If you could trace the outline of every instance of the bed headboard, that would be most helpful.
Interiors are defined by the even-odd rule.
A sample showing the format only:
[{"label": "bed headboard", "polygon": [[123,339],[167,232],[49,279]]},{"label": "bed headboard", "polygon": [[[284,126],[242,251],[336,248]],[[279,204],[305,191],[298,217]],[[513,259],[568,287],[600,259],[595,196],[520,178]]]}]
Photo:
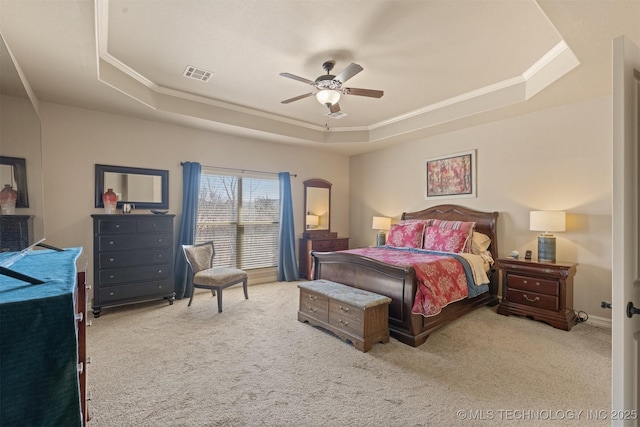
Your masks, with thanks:
[{"label": "bed headboard", "polygon": [[406,212],[402,214],[401,220],[420,219],[437,219],[455,221],[467,221],[476,222],[476,230],[487,235],[491,238],[491,244],[488,248],[495,260],[499,257],[498,245],[497,226],[498,212],[483,212],[456,205],[447,204],[434,206],[417,212]]}]

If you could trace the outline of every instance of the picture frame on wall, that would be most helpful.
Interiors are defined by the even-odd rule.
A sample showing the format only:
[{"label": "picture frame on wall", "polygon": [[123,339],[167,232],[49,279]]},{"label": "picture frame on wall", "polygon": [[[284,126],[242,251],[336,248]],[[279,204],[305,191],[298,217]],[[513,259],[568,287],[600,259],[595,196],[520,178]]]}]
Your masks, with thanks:
[{"label": "picture frame on wall", "polygon": [[472,198],[476,197],[476,149],[472,150],[426,159],[425,164],[425,199],[431,199],[460,198]]}]

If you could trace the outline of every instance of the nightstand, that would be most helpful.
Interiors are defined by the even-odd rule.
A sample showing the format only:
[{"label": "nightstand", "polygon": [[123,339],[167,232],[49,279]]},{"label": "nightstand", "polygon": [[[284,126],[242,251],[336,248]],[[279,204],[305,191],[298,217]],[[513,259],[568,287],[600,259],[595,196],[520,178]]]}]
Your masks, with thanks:
[{"label": "nightstand", "polygon": [[496,266],[501,270],[502,284],[502,299],[497,310],[498,314],[507,315],[518,315],[544,322],[558,329],[569,330],[577,323],[577,318],[573,308],[573,278],[578,264],[562,262],[549,263],[532,260],[522,260],[510,258],[499,258]]}]

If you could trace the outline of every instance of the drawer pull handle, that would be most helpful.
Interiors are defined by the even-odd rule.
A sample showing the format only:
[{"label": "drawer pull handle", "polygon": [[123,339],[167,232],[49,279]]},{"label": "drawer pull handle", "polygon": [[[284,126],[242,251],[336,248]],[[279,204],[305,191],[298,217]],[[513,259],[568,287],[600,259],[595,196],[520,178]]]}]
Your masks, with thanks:
[{"label": "drawer pull handle", "polygon": [[118,228],[120,228],[120,226],[121,225],[117,224],[115,226],[116,230]]},{"label": "drawer pull handle", "polygon": [[114,258],[110,258],[109,261],[110,262],[114,262]]},{"label": "drawer pull handle", "polygon": [[114,245],[115,242],[111,240],[110,242],[109,240],[109,245]]},{"label": "drawer pull handle", "polygon": [[540,298],[536,296],[534,299],[529,298],[526,294],[523,294],[524,299],[526,299],[526,300],[531,302],[535,302],[540,300]]},{"label": "drawer pull handle", "polygon": [[309,295],[309,299],[313,301],[317,300],[317,297],[314,295]]},{"label": "drawer pull handle", "polygon": [[115,275],[111,274],[113,275],[109,275],[110,280],[111,279],[114,279],[115,277]]},{"label": "drawer pull handle", "polygon": [[536,287],[537,286],[540,286],[540,283],[539,282],[535,282]]},{"label": "drawer pull handle", "polygon": [[112,290],[109,294],[111,296],[113,296],[115,294]]},{"label": "drawer pull handle", "polygon": [[349,308],[347,307],[339,306],[340,311],[347,313],[349,312]]},{"label": "drawer pull handle", "polygon": [[162,254],[158,254],[157,258],[158,257],[159,258],[163,258],[163,255]]},{"label": "drawer pull handle", "polygon": [[81,361],[79,364],[78,362],[77,368],[77,372],[80,374],[82,374],[84,370],[84,365]]},{"label": "drawer pull handle", "polygon": [[523,283],[526,284],[529,282],[527,280],[523,280]]},{"label": "drawer pull handle", "polygon": [[317,310],[316,308],[309,306],[307,306],[308,311],[313,312],[311,313],[315,313]]},{"label": "drawer pull handle", "polygon": [[163,272],[162,268],[161,270],[160,268],[158,271],[158,274],[162,274]]},{"label": "drawer pull handle", "polygon": [[75,314],[75,320],[79,322],[81,322],[83,321],[83,317],[84,317],[82,312],[80,312]]},{"label": "drawer pull handle", "polygon": [[349,322],[347,321],[345,321],[341,319],[339,319],[339,323],[344,326],[348,326],[349,324]]},{"label": "drawer pull handle", "polygon": [[158,243],[162,243],[163,239],[161,238],[159,238],[157,239]]}]

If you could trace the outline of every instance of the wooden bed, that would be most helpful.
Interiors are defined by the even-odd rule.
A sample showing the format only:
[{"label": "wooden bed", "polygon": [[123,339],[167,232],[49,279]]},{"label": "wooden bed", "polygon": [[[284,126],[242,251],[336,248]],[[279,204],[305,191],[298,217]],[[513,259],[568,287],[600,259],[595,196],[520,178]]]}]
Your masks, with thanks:
[{"label": "wooden bed", "polygon": [[[314,267],[314,279],[324,279],[329,280],[390,297],[392,301],[389,307],[389,328],[391,336],[404,343],[416,347],[424,343],[431,332],[453,320],[458,318],[481,306],[497,304],[498,274],[494,265],[487,274],[490,280],[489,292],[452,303],[443,308],[441,313],[432,317],[426,317],[411,312],[418,285],[414,268],[394,266],[359,255],[339,252],[312,252]],[[402,220],[419,219],[438,219],[456,221],[476,221],[476,231],[486,234],[491,238],[490,251],[494,259],[498,259],[498,248],[497,225],[498,212],[482,212],[455,205],[439,205],[417,212],[403,213]]]}]

